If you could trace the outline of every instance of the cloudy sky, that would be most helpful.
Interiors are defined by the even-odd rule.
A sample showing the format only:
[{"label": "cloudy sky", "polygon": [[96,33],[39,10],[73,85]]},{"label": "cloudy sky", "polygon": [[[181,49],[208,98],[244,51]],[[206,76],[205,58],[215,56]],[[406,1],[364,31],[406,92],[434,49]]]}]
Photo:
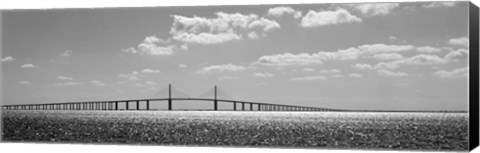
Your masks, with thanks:
[{"label": "cloudy sky", "polygon": [[372,3],[349,4],[282,5],[132,8],[110,9],[32,10],[2,11],[2,54],[1,58],[3,86],[3,104],[20,104],[88,100],[101,100],[143,98],[153,98],[170,83],[189,97],[203,97],[216,85],[227,94],[220,97],[274,103],[345,109],[417,110],[467,110],[468,41],[468,3],[464,2]]}]

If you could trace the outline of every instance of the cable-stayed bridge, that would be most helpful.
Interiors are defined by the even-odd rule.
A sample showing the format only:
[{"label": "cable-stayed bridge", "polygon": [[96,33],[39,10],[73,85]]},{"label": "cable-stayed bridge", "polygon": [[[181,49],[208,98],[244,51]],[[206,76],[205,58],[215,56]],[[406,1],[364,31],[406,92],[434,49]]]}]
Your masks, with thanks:
[{"label": "cable-stayed bridge", "polygon": [[[345,111],[347,110],[332,109],[315,107],[301,106],[268,103],[249,101],[235,100],[219,89],[215,86],[211,89],[197,98],[191,98],[182,92],[174,88],[169,84],[168,88],[161,90],[153,95],[153,98],[145,99],[132,99],[122,100],[100,101],[65,102],[59,103],[30,104],[14,105],[2,105],[2,110],[159,110],[150,105],[154,103],[167,102],[167,110],[174,110],[175,105],[173,101],[201,101],[212,102],[211,109],[204,109],[207,110],[211,110],[215,111],[222,110],[245,111]],[[219,109],[219,103],[230,103],[232,109]],[[181,98],[172,96],[173,91],[174,92],[183,97]],[[210,98],[201,98],[209,95],[213,96]],[[159,98],[165,95],[167,95],[165,98]]]}]

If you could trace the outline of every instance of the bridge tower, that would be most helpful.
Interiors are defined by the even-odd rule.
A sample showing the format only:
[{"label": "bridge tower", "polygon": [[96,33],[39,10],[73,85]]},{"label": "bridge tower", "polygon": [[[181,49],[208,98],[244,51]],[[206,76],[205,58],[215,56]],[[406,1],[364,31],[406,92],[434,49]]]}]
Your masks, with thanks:
[{"label": "bridge tower", "polygon": [[214,89],[214,110],[217,111],[218,109],[217,93],[217,87],[215,84]]},{"label": "bridge tower", "polygon": [[172,103],[171,88],[171,84],[169,84],[169,93],[168,106],[168,110],[172,110]]}]

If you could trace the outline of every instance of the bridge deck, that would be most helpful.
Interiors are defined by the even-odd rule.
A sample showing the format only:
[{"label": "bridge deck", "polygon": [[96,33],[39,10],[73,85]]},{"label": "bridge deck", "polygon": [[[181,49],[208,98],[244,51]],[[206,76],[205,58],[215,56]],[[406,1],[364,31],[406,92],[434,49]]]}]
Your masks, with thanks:
[{"label": "bridge deck", "polygon": [[[23,110],[119,110],[119,105],[125,102],[125,110],[131,110],[128,104],[132,102],[136,104],[135,110],[150,110],[150,102],[161,101],[168,101],[168,110],[172,110],[173,101],[213,101],[213,110],[218,110],[218,102],[227,103],[233,103],[233,110],[237,110],[237,104],[239,103],[242,105],[241,110],[245,111],[245,104],[249,105],[249,110],[251,111],[255,110],[260,111],[345,111],[343,110],[333,109],[313,107],[302,106],[288,105],[267,103],[246,101],[235,100],[219,99],[217,97],[217,86],[214,87],[214,98],[172,98],[171,93],[171,86],[169,83],[168,90],[168,98],[139,99],[122,100],[100,101],[67,102],[59,103],[30,104],[14,105],[2,105],[2,109],[11,110],[9,109],[16,110],[18,109]],[[146,102],[145,108],[140,108],[140,102]],[[254,109],[254,105],[256,108]]]},{"label": "bridge deck", "polygon": [[[100,101],[94,101],[72,102],[53,103],[33,104],[9,105],[2,105],[2,109],[11,110],[9,109],[16,110],[18,109],[23,110],[119,110],[119,106],[122,102],[126,106],[125,110],[133,110],[129,108],[129,103],[136,103],[136,106],[134,110],[150,110],[150,102],[169,101],[169,110],[173,110],[171,106],[173,101],[210,101],[216,103],[220,102],[225,103],[233,103],[233,110],[237,110],[237,105],[238,103],[242,104],[242,110],[246,110],[245,105],[249,106],[248,110],[265,111],[342,111],[342,110],[323,108],[302,106],[288,105],[267,103],[246,101],[232,100],[221,99],[199,98],[157,98],[155,99],[134,99],[122,100]],[[146,103],[146,106],[144,108],[140,108],[140,102]]]}]

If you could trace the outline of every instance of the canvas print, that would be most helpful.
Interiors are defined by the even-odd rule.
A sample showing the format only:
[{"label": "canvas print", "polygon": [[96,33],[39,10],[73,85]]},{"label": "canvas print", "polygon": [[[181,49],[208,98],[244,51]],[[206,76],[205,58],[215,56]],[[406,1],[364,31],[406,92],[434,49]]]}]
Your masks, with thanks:
[{"label": "canvas print", "polygon": [[2,80],[1,141],[12,143],[50,143],[187,146],[299,148],[320,149],[417,150],[464,151],[469,149],[469,14],[470,3],[465,1],[449,2],[368,3],[265,5],[207,6],[27,10],[2,10],[2,41],[1,64]]}]

